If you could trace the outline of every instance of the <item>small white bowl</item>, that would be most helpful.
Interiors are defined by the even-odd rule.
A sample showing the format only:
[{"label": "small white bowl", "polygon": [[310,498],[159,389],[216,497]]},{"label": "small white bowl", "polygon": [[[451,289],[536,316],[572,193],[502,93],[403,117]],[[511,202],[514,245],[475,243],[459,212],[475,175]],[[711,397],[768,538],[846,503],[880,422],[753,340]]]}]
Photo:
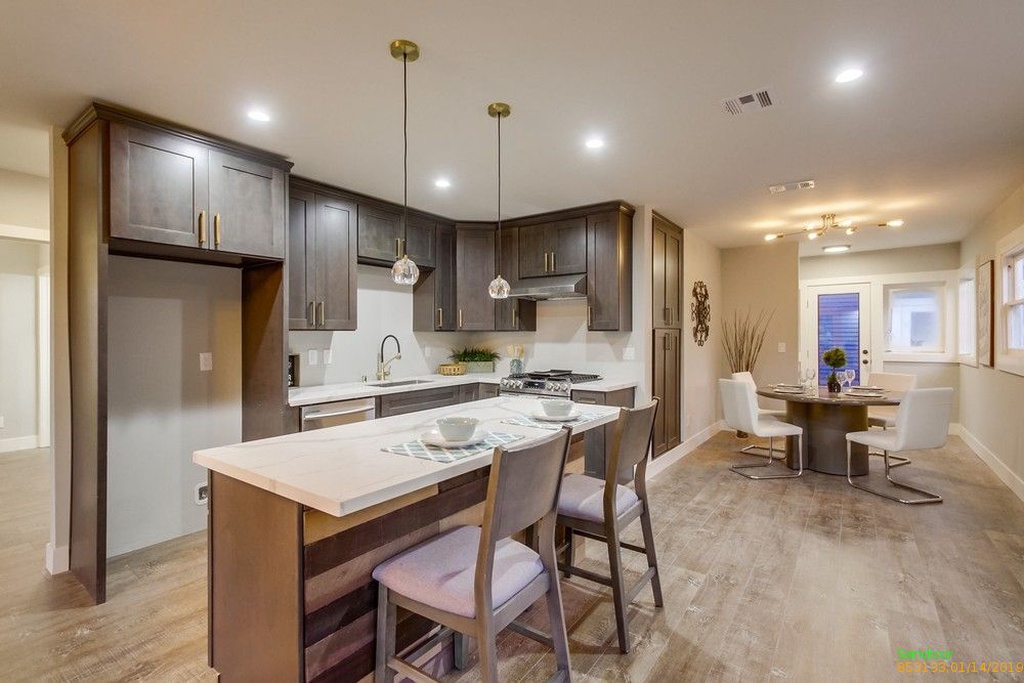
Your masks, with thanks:
[{"label": "small white bowl", "polygon": [[565,399],[541,399],[541,406],[544,413],[550,417],[567,417],[571,412],[574,404],[571,400]]},{"label": "small white bowl", "polygon": [[449,441],[466,441],[471,439],[476,430],[479,420],[471,417],[451,416],[442,418],[436,421],[438,430],[443,438]]}]

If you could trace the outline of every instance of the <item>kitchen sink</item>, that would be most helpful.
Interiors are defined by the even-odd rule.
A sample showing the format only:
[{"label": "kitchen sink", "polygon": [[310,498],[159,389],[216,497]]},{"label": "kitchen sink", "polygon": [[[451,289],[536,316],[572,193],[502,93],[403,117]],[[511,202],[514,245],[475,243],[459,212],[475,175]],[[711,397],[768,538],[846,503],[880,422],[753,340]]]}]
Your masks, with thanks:
[{"label": "kitchen sink", "polygon": [[373,382],[369,383],[370,386],[383,387],[381,388],[431,383],[433,380],[429,380],[409,379],[411,380],[401,380],[378,382]]}]

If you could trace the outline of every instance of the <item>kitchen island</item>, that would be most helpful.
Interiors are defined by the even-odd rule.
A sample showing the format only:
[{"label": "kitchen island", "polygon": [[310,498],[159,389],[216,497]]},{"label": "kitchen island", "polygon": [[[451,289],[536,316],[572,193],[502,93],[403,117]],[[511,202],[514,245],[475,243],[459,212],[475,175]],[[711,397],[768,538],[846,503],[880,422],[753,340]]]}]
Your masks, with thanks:
[{"label": "kitchen island", "polygon": [[[490,448],[450,463],[382,450],[416,442],[441,416],[464,415],[480,419],[480,429],[520,444],[552,433],[548,428],[507,422],[527,419],[540,408],[536,399],[499,397],[449,407],[198,451],[192,460],[210,469],[209,575],[209,662],[227,680],[359,680],[373,671],[376,587],[370,572],[381,561],[452,526],[480,522],[492,452]],[[614,406],[581,405],[581,416],[589,419],[572,424],[574,435],[615,421],[620,410]],[[398,648],[413,644],[432,627],[429,622],[408,614],[399,624]]]}]

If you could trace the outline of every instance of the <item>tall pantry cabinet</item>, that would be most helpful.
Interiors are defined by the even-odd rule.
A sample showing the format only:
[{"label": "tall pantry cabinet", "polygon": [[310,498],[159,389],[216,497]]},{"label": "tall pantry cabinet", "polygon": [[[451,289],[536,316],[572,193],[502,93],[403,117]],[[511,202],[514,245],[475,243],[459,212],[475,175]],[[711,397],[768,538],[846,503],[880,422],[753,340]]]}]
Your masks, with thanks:
[{"label": "tall pantry cabinet", "polygon": [[681,318],[682,286],[682,229],[654,212],[652,262],[653,284],[652,311],[654,324],[652,358],[653,375],[652,380],[653,393],[662,400],[655,420],[653,443],[653,457],[658,456],[681,443],[682,328]]}]

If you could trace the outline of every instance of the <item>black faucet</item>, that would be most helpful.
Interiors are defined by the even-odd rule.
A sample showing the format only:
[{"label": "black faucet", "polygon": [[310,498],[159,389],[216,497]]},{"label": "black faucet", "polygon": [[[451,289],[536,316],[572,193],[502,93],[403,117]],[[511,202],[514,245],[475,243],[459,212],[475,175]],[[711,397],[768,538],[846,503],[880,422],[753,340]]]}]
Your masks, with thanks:
[{"label": "black faucet", "polygon": [[[376,375],[378,380],[385,380],[390,374],[388,367],[393,360],[401,359],[401,349],[399,340],[395,335],[389,334],[382,339],[378,360],[377,371]],[[385,362],[384,357],[384,346],[388,338],[394,339],[397,350],[397,354]]]}]

